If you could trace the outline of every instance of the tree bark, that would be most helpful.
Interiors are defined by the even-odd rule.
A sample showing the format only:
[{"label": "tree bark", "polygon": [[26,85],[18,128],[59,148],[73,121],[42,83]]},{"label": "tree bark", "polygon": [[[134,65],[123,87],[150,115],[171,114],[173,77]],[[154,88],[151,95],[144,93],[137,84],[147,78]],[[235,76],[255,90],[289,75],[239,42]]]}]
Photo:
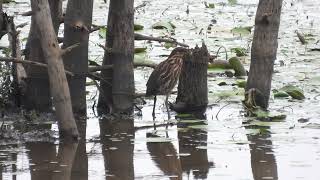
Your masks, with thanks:
[{"label": "tree bark", "polygon": [[[21,104],[21,98],[24,94],[27,86],[25,81],[26,77],[27,77],[26,72],[22,64],[20,63],[12,63],[12,71],[13,81],[12,86],[13,90],[11,95],[11,99],[15,102],[15,106],[20,106]],[[21,56],[22,54],[20,46],[19,35],[17,31],[15,26],[13,17],[9,17],[11,18],[8,18],[7,23],[8,39],[10,43],[11,54],[12,58],[15,58],[21,60]]]},{"label": "tree bark", "polygon": [[258,106],[262,107],[264,109],[268,108],[272,77],[273,71],[274,61],[276,58],[277,49],[278,45],[278,34],[280,22],[280,17],[282,4],[283,0],[260,0],[259,2],[255,20],[255,27],[253,40],[251,54],[251,62],[246,91],[248,91],[251,89],[255,89],[259,90],[262,94],[261,99],[257,99],[255,100]]},{"label": "tree bark", "polygon": [[[25,66],[28,78],[27,79],[28,84],[25,95],[22,99],[22,103],[26,109],[35,109],[39,111],[51,111],[52,105],[49,87],[48,73],[46,69],[30,66]],[[40,44],[39,29],[38,29],[33,15],[31,18],[31,26],[25,52],[27,59],[38,62],[45,63],[46,61],[44,57],[42,48]],[[49,0],[50,6],[50,10],[52,19],[51,20],[54,26],[54,30],[57,35],[62,15],[62,0]]]},{"label": "tree bark", "polygon": [[183,63],[182,72],[179,79],[178,91],[178,95],[176,99],[176,103],[171,106],[172,109],[178,112],[201,111],[205,109],[208,103],[208,98],[207,75],[207,69],[208,65],[209,55],[208,51],[204,43],[201,48],[196,47],[195,49],[192,49],[190,54],[185,58]]},{"label": "tree bark", "polygon": [[57,37],[52,24],[48,0],[31,0],[32,9],[35,22],[39,31],[39,35],[44,57],[47,61],[48,65],[48,69],[50,88],[52,96],[58,122],[60,138],[71,139],[76,139],[79,135],[73,114],[69,89],[64,69],[61,53],[57,39]]},{"label": "tree bark", "polygon": [[120,112],[128,113],[132,113],[134,93],[135,92],[134,85],[133,61],[134,51],[134,0],[111,0],[109,9],[106,47],[112,49],[112,52],[105,52],[103,65],[113,65],[113,70],[106,70],[102,71],[103,78],[110,81],[111,83],[101,82],[101,89],[104,91],[100,94],[98,106],[100,110],[111,113],[113,112],[122,113]]},{"label": "tree bark", "polygon": [[69,70],[74,73],[74,76],[68,78],[73,109],[74,112],[77,113],[85,114],[86,110],[86,91],[85,87],[86,81],[86,77],[85,75],[88,71],[88,45],[90,29],[92,22],[93,0],[69,0],[68,3],[66,13],[64,20],[64,39],[63,46],[68,47],[76,43],[80,43],[80,45],[64,55],[64,63],[66,70]]}]

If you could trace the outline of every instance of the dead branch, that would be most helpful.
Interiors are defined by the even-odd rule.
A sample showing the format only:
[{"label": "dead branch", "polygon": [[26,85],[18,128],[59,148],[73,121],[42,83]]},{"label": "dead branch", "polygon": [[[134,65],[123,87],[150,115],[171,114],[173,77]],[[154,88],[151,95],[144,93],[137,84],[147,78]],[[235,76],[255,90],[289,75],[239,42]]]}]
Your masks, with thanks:
[{"label": "dead branch", "polygon": [[111,86],[113,85],[108,81],[105,79],[101,77],[99,73],[95,73],[89,72],[87,73],[87,77],[93,80],[99,80],[101,82],[102,81]]},{"label": "dead branch", "polygon": [[33,14],[33,12],[32,11],[29,11],[22,13],[19,15],[26,16],[32,16]]},{"label": "dead branch", "polygon": [[177,123],[175,122],[169,122],[171,123],[166,123],[155,125],[149,125],[137,127],[135,127],[135,132],[141,130],[149,129],[154,128],[161,127],[165,127],[177,125]]},{"label": "dead branch", "polygon": [[28,26],[28,22],[26,22],[21,24],[20,24],[15,27],[18,28],[22,28],[26,26],[27,24]]},{"label": "dead branch", "polygon": [[134,62],[134,67],[147,67],[154,68],[158,65],[156,63],[150,62]]},{"label": "dead branch", "polygon": [[135,34],[135,40],[146,40],[153,41],[164,42],[176,44],[184,47],[189,47],[188,45],[183,43],[177,42],[177,41],[173,39],[169,39],[156,37],[148,36],[136,33]]},{"label": "dead branch", "polygon": [[105,49],[103,50],[107,52],[110,53],[112,52],[112,49],[110,48],[108,48],[101,44],[96,44],[103,49]]},{"label": "dead branch", "polygon": [[[189,45],[182,43],[175,41],[177,40],[172,39],[156,37],[148,36],[136,33],[134,34],[135,40],[146,40],[153,41],[164,42],[171,43],[179,45],[183,47],[189,47]],[[94,28],[91,28],[90,33],[91,33],[100,29],[100,28],[104,28],[107,26],[94,25],[93,23],[92,27]]]},{"label": "dead branch", "polygon": [[72,45],[63,49],[61,49],[61,54],[62,56],[67,53],[71,51],[73,51],[71,50],[79,46],[80,44],[81,43],[76,43]]},{"label": "dead branch", "polygon": [[[99,71],[112,69],[113,67],[113,65],[104,65],[102,66],[89,66],[88,71],[89,72],[94,72]],[[154,68],[158,65],[156,63],[150,62],[134,62],[134,67],[147,67]]]},{"label": "dead branch", "polygon": [[[27,60],[20,60],[16,58],[12,58],[8,57],[10,58],[4,57],[0,57],[0,61],[6,62],[19,63],[30,65],[33,65],[46,68],[49,66],[46,64],[41,63],[33,61]],[[65,70],[66,74],[71,75],[69,76],[74,76],[74,74],[72,72]]]}]

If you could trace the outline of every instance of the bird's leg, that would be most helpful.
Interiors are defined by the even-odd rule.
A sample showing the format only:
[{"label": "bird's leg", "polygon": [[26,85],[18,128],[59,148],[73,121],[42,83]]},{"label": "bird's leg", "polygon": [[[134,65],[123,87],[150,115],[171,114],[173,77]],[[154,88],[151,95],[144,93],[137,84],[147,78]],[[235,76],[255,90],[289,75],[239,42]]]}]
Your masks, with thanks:
[{"label": "bird's leg", "polygon": [[155,117],[155,109],[157,97],[155,96],[154,95],[154,100],[153,111],[152,114],[154,120]]},{"label": "bird's leg", "polygon": [[170,117],[168,102],[169,94],[166,95],[165,104],[168,116],[168,120],[172,119]]}]

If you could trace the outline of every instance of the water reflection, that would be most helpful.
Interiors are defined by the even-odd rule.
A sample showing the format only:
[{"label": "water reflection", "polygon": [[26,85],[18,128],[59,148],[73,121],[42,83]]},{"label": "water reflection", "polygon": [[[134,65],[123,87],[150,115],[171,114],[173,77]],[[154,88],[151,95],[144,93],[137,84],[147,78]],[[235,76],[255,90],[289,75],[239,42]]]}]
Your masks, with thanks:
[{"label": "water reflection", "polygon": [[181,180],[182,178],[182,171],[180,159],[178,157],[177,152],[172,143],[168,142],[160,143],[152,143],[148,142],[147,144],[147,148],[151,155],[153,160],[160,169],[164,174],[169,176],[170,179],[175,180]]},{"label": "water reflection", "polygon": [[124,119],[118,120],[100,119],[100,134],[102,146],[102,153],[104,157],[104,162],[106,175],[106,179],[111,180],[127,180],[134,179],[134,170],[133,159],[134,145],[131,139],[134,139],[134,126],[133,119]]},{"label": "water reflection", "polygon": [[67,180],[71,179],[71,171],[74,159],[78,144],[76,143],[69,143],[59,144],[58,154],[56,157],[56,146],[51,143],[29,143],[25,146],[29,149],[30,167],[31,179],[34,180],[52,179],[57,180]]},{"label": "water reflection", "polygon": [[[178,131],[179,145],[179,153],[186,156],[180,156],[181,165],[183,171],[187,173],[189,178],[190,174],[192,173],[195,179],[206,179],[209,171],[209,168],[214,166],[214,163],[208,161],[207,148],[207,131],[199,129],[187,128],[185,123],[179,123],[177,127],[182,129]],[[201,121],[196,123],[192,123],[192,125],[205,125],[205,121]]]},{"label": "water reflection", "polygon": [[251,142],[249,146],[250,146],[251,161],[252,173],[255,180],[267,179],[271,179],[276,180],[278,179],[277,165],[275,157],[272,150],[272,142],[270,139],[271,135],[270,135],[269,131],[268,131],[264,129],[260,129],[261,133],[253,135],[247,135],[248,140]]},{"label": "water reflection", "polygon": [[77,126],[80,134],[80,138],[81,138],[78,144],[77,150],[75,156],[74,162],[72,168],[72,170],[71,179],[80,180],[87,180],[88,178],[88,157],[86,151],[86,130],[87,126],[86,115],[83,115],[83,116],[75,118],[77,119]]}]

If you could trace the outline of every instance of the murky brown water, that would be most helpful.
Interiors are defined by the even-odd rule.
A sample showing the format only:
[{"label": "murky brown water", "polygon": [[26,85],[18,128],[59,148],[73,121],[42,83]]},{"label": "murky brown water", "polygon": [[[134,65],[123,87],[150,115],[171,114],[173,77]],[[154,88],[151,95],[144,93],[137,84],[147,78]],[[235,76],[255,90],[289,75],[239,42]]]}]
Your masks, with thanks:
[{"label": "murky brown water", "polygon": [[[91,108],[97,96],[94,87],[88,86],[88,110],[86,138],[78,144],[66,145],[55,143],[33,143],[6,145],[0,146],[0,179],[31,179],[35,180],[56,179],[217,179],[233,180],[266,179],[294,180],[295,179],[316,180],[320,179],[318,171],[320,164],[320,110],[319,98],[320,72],[319,53],[307,50],[320,45],[316,43],[319,39],[320,14],[318,10],[320,2],[315,0],[285,0],[279,37],[278,58],[276,62],[273,88],[279,88],[286,84],[296,85],[303,89],[307,98],[303,101],[271,98],[270,111],[286,114],[287,118],[280,122],[249,121],[244,115],[241,102],[243,90],[230,85],[238,80],[218,76],[209,78],[210,106],[202,117],[196,119],[202,121],[182,120],[176,125],[168,128],[158,127],[156,131],[152,128],[138,128],[154,124],[151,116],[152,106],[152,99],[147,99],[147,105],[137,105],[143,109],[141,115],[137,110],[135,117],[120,124],[117,120],[110,122],[100,119]],[[257,0],[239,0],[237,5],[230,6],[226,1],[208,1],[216,4],[215,9],[207,9],[202,2],[189,0],[167,1],[155,1],[147,0],[147,5],[136,12],[136,22],[146,27],[141,33],[157,36],[169,34],[168,32],[149,28],[155,23],[162,20],[171,20],[177,27],[174,37],[193,46],[200,43],[203,38],[212,54],[222,45],[229,49],[235,47],[247,48],[253,36],[240,37],[229,32],[233,27],[253,25]],[[149,48],[145,58],[158,62],[164,59],[161,55],[170,53],[158,42],[137,42],[136,46]],[[136,87],[137,92],[144,92],[147,79],[152,69],[140,68],[135,71]],[[107,6],[101,1],[95,1],[94,24],[106,24]],[[91,35],[90,59],[102,59],[103,50],[98,48],[94,43],[105,43],[96,33]],[[29,3],[25,0],[20,0],[17,2],[27,2],[14,5],[5,5],[5,9],[11,14],[28,11]],[[166,116],[163,99],[160,99],[156,111],[156,124],[163,124]],[[314,38],[308,45],[301,45],[295,34],[295,29],[307,34],[312,33]],[[17,16],[17,24],[28,21],[31,19]],[[27,37],[28,27],[24,27],[22,33],[22,38]],[[212,25],[212,32],[208,32],[207,28],[215,19],[217,23]],[[220,81],[227,82],[228,86],[217,86]],[[136,0],[136,6],[142,4],[143,0]],[[150,133],[158,137],[149,138]],[[189,6],[189,14],[185,13]],[[173,95],[170,100],[175,101]],[[57,130],[55,125],[52,129]]]}]

